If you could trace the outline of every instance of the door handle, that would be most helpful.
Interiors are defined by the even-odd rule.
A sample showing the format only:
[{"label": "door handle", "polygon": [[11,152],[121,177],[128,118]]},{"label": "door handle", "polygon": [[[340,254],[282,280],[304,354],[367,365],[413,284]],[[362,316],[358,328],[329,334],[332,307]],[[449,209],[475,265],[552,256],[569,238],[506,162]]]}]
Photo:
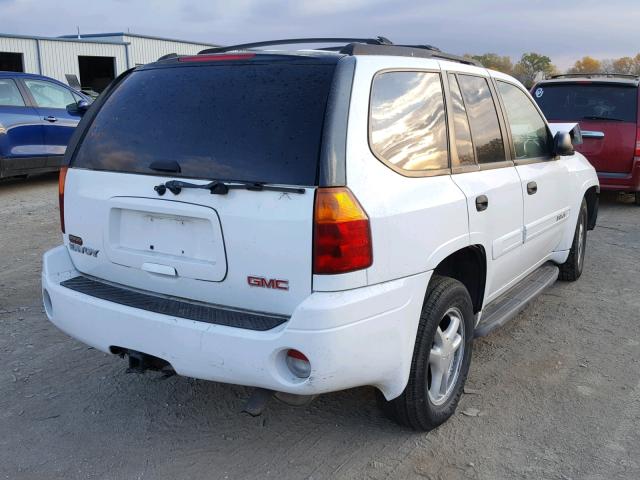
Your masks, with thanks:
[{"label": "door handle", "polygon": [[527,193],[530,195],[534,195],[536,192],[537,194],[537,183],[533,181],[532,181],[527,184]]},{"label": "door handle", "polygon": [[476,208],[478,212],[484,211],[488,208],[489,202],[488,197],[485,195],[481,195],[477,197],[476,198]]},{"label": "door handle", "polygon": [[51,116],[44,117],[44,121],[45,120],[52,123],[57,121],[58,120],[57,117],[53,116],[49,115]]},{"label": "door handle", "polygon": [[177,272],[175,268],[167,265],[152,263],[147,263],[142,264],[142,270],[152,273],[170,276],[177,276]]}]

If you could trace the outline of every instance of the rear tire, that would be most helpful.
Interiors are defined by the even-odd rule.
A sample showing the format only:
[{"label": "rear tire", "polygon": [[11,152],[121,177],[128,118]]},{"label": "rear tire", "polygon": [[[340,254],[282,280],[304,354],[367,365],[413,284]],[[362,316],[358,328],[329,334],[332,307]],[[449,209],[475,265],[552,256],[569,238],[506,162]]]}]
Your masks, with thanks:
[{"label": "rear tire", "polygon": [[586,251],[587,229],[588,212],[587,207],[586,200],[583,199],[581,205],[577,223],[571,248],[568,258],[560,267],[559,279],[563,281],[575,281],[581,276],[584,266],[584,260]]},{"label": "rear tire", "polygon": [[474,316],[471,298],[465,286],[455,279],[434,275],[429,285],[421,313],[408,383],[401,395],[393,400],[387,401],[378,391],[378,399],[384,413],[400,424],[420,431],[429,431],[439,426],[453,415],[463,391],[471,360],[474,322]]},{"label": "rear tire", "polygon": [[639,206],[640,206],[640,192],[635,192],[635,204]]}]

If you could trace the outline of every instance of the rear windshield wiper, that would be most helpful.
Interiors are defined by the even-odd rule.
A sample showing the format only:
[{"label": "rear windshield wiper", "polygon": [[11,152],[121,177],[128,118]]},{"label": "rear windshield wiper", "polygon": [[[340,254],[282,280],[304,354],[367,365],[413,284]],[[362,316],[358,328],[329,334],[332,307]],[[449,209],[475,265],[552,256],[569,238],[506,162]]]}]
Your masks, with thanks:
[{"label": "rear windshield wiper", "polygon": [[289,187],[283,187],[270,185],[260,182],[226,182],[214,180],[206,184],[196,184],[175,180],[171,180],[153,187],[160,197],[165,194],[167,190],[171,191],[174,195],[178,195],[182,189],[189,189],[187,188],[209,190],[211,194],[226,195],[231,189],[242,189],[252,191],[273,191],[278,192],[304,194],[305,188]]},{"label": "rear windshield wiper", "polygon": [[583,119],[596,120],[612,121],[619,122],[623,122],[626,120],[621,119],[608,117],[600,116],[584,116]]}]

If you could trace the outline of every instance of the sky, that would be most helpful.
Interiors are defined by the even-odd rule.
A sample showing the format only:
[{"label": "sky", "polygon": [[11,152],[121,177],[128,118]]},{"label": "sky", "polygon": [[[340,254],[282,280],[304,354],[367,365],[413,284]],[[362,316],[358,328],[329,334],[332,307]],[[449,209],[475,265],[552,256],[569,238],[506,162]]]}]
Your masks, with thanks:
[{"label": "sky", "polygon": [[218,44],[228,44],[282,38],[332,36],[367,37],[384,36],[396,43],[431,44],[451,53],[464,54],[496,53],[518,59],[523,52],[535,51],[550,56],[555,64],[562,69],[571,66],[575,60],[587,55],[603,59],[640,53],[640,0],[412,0],[230,0],[224,1],[148,0],[0,0],[0,33],[52,36],[75,33],[78,26],[82,34],[123,31]]}]

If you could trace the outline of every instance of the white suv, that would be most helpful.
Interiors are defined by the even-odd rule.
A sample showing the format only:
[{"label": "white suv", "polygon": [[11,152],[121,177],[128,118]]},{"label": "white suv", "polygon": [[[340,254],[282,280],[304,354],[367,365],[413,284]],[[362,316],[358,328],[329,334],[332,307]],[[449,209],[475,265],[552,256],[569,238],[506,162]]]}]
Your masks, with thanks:
[{"label": "white suv", "polygon": [[193,56],[171,56],[124,73],[102,94],[83,119],[67,151],[68,170],[61,172],[60,206],[64,245],[45,253],[42,280],[47,317],[62,330],[101,351],[128,356],[132,367],[174,370],[177,374],[306,396],[366,385],[378,388],[385,411],[404,425],[427,431],[442,423],[455,411],[470,364],[473,338],[501,325],[557,278],[574,281],[582,273],[587,229],[595,227],[599,184],[593,167],[573,149],[569,133],[553,132],[524,87],[512,78],[427,46],[397,46],[381,38],[373,40],[347,39],[347,46],[317,50],[268,51],[251,49],[279,43],[268,42],[215,49]]}]

